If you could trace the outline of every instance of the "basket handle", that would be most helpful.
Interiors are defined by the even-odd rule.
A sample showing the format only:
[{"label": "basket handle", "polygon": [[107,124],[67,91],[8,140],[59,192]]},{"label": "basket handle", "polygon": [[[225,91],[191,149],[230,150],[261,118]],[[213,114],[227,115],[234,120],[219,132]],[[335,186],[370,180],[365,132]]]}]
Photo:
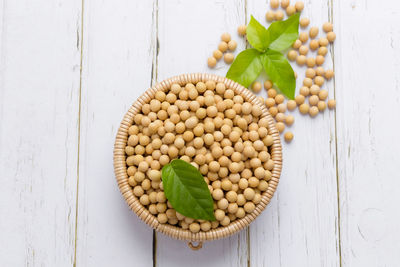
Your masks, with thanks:
[{"label": "basket handle", "polygon": [[202,248],[202,246],[203,242],[198,242],[198,243],[197,245],[193,245],[193,244],[192,242],[188,242],[188,246],[193,250],[198,250]]}]

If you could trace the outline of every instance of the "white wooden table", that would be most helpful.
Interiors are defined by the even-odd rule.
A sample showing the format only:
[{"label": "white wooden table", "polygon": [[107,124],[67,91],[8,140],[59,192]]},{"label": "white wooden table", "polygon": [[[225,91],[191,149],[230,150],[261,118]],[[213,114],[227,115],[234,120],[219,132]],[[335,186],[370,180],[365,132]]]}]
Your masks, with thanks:
[{"label": "white wooden table", "polygon": [[[277,192],[264,213],[247,229],[227,239],[208,243],[199,251],[192,251],[184,243],[153,232],[129,210],[118,190],[113,174],[112,153],[114,138],[122,116],[135,99],[146,89],[156,82],[181,73],[211,71],[205,66],[206,59],[216,47],[221,33],[227,31],[239,42],[238,51],[246,45],[236,34],[236,27],[249,21],[250,13],[265,24],[267,2],[259,0],[34,0],[0,0],[0,266],[315,266],[400,266],[400,156],[399,128],[400,118],[400,7],[399,1],[345,0],[306,0],[303,14],[311,19],[311,24],[319,26],[326,21],[333,21],[337,39],[328,56],[325,66],[334,68],[336,76],[328,85],[330,96],[337,99],[337,110],[328,112],[313,119],[295,113],[295,140],[289,145],[284,144],[284,168]],[[214,73],[225,75],[228,66],[220,62]],[[304,69],[295,68],[301,78]]]}]

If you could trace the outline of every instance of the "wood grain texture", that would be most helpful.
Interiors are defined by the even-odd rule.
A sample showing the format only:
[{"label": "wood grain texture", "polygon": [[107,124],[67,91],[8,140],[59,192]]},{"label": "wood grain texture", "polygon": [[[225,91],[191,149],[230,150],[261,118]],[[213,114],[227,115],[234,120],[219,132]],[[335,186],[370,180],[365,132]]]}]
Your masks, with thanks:
[{"label": "wood grain texture", "polygon": [[[296,110],[293,114],[295,118],[295,124],[287,129],[294,133],[294,139],[291,144],[283,143],[283,170],[277,191],[272,201],[265,211],[250,227],[251,236],[250,257],[252,266],[340,266],[338,222],[336,172],[335,130],[334,112],[326,111],[315,118],[302,115]],[[324,22],[328,20],[328,3],[321,1],[307,1],[301,17],[309,17],[311,22],[309,27],[299,31],[308,31],[311,26],[316,26],[320,28],[319,37],[324,35],[321,27]],[[247,18],[251,14],[264,25],[268,26],[265,19],[265,12],[270,9],[269,2],[263,1],[247,0]],[[294,70],[298,73],[297,86],[297,93],[302,84],[305,74],[306,67],[299,67],[296,63],[292,63]],[[329,90],[330,95],[334,95],[333,82],[330,81],[322,87]],[[331,55],[329,53],[323,66],[327,69],[332,67]],[[309,52],[308,56],[316,56],[315,52]],[[266,76],[259,79],[262,83]],[[266,96],[265,90],[261,95]]]},{"label": "wood grain texture", "polygon": [[[400,184],[398,167],[399,163],[398,154],[400,147],[398,140],[400,105],[400,31],[398,26],[400,7],[398,1],[386,1],[384,5],[376,1],[355,0],[357,1],[333,1],[333,20],[338,37],[335,49],[335,59],[337,98],[338,161],[340,192],[341,230],[342,236],[341,241],[343,266],[397,266],[400,261],[400,233],[398,229],[400,222],[400,215],[398,205],[400,201]],[[375,20],[368,20],[372,15]]]},{"label": "wood grain texture", "polygon": [[[351,0],[305,1],[304,16],[311,18],[311,25],[319,25],[328,20],[333,21],[337,39],[326,59],[325,68],[335,68],[336,78],[326,84],[330,95],[337,98],[337,111],[327,111],[313,120],[294,111],[296,122],[290,129],[296,136],[291,144],[283,144],[284,160],[282,177],[275,196],[265,212],[247,229],[227,239],[205,243],[200,251],[191,251],[186,244],[157,233],[153,244],[153,233],[126,205],[115,182],[112,164],[112,151],[115,134],[123,115],[135,99],[154,83],[174,75],[191,72],[208,72],[224,75],[229,67],[221,59],[214,70],[207,69],[206,60],[217,47],[221,33],[229,32],[238,43],[235,56],[247,45],[236,33],[237,26],[248,22],[251,13],[266,26],[265,14],[268,9],[269,0],[203,0],[97,1],[93,0],[15,1],[0,0],[0,266],[285,266],[397,266],[400,261],[400,233],[398,229],[400,218],[397,205],[400,201],[400,183],[397,169],[400,146],[398,141],[400,102],[400,31],[398,26],[400,7],[397,1]],[[293,64],[301,78],[306,70]],[[300,77],[297,83],[299,89],[302,82]],[[259,80],[264,82],[265,74]]]},{"label": "wood grain texture", "polygon": [[72,266],[74,259],[75,235],[77,152],[79,88],[80,47],[79,43],[81,6],[79,1],[0,1],[0,180],[1,184],[0,203],[0,266]]},{"label": "wood grain texture", "polygon": [[115,180],[112,162],[114,140],[119,124],[128,108],[151,84],[152,67],[156,44],[153,33],[155,25],[153,1],[98,1],[86,0],[84,7],[84,41],[81,114],[79,188],[79,200],[77,252],[77,266],[152,266],[152,231],[129,209],[119,191]]},{"label": "wood grain texture", "polygon": [[[217,47],[220,41],[220,35],[224,32],[229,32],[235,40],[239,41],[236,31],[236,27],[245,22],[245,10],[244,1],[219,1],[215,0],[199,1],[192,0],[188,1],[172,0],[174,1],[159,1],[158,18],[158,29],[159,47],[157,77],[158,81],[183,73],[200,72],[210,72],[224,76],[227,70],[227,65],[221,60],[214,71],[210,71],[207,66],[207,59]],[[247,234],[245,230],[227,239],[204,243],[202,250],[192,251],[185,242],[175,240],[157,233],[157,266],[247,266]],[[244,42],[239,42],[237,51],[241,51],[244,46]]]}]

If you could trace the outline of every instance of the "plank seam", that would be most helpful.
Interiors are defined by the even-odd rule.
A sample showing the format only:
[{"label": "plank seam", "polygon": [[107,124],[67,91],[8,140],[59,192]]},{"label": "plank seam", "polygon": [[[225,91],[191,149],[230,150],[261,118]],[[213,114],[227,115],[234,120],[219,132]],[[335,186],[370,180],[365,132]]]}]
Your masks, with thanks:
[{"label": "plank seam", "polygon": [[[341,223],[340,200],[339,178],[338,161],[338,152],[337,129],[337,117],[336,108],[334,111],[334,118],[335,140],[335,157],[336,175],[337,197],[337,218],[338,223],[337,227],[338,231],[338,239],[337,241],[339,257],[339,266],[342,267],[342,262],[341,235]],[[333,25],[333,0],[328,0],[328,8],[329,6],[328,15],[329,20]],[[335,59],[334,48],[334,44],[333,42],[330,48],[330,49],[332,60],[333,69],[335,72]],[[333,89],[334,99],[336,99],[336,76],[334,76],[333,79]]]},{"label": "plank seam", "polygon": [[[3,21],[1,21],[0,38],[0,121],[3,121],[4,97],[5,90],[4,81],[5,63],[4,65],[6,52],[5,49],[5,38],[6,40],[5,31],[5,19],[6,1],[3,1],[2,6],[2,10],[0,19]],[[2,140],[2,131],[0,131],[0,140]],[[2,154],[2,150],[0,150],[0,155]]]},{"label": "plank seam", "polygon": [[[159,4],[158,0],[155,0],[153,7],[153,17],[152,26],[155,30],[155,34],[152,38],[154,37],[153,42],[155,39],[155,50],[153,45],[154,52],[153,50],[153,53],[152,69],[151,78],[151,87],[155,85],[157,83],[158,77],[158,66],[159,44],[159,11],[158,13]],[[157,234],[155,230],[153,230],[152,235],[152,255],[153,267],[157,267]]]},{"label": "plank seam", "polygon": [[[251,267],[251,248],[250,233],[250,229],[251,225],[250,224],[247,228],[246,236],[247,254],[247,267]],[[248,11],[247,13],[248,7],[248,0],[244,0],[244,5],[245,21],[245,25],[249,24],[248,23],[249,18],[248,17]],[[245,48],[245,49],[250,48],[250,46],[247,40],[247,38],[245,38],[245,43],[246,41]]]},{"label": "plank seam", "polygon": [[[77,253],[78,219],[78,213],[79,191],[79,183],[80,161],[80,143],[81,121],[81,110],[82,88],[82,80],[83,58],[83,39],[84,5],[84,0],[81,0],[81,13],[80,28],[81,26],[80,33],[81,36],[80,41],[80,61],[79,94],[78,119],[78,127],[77,158],[77,174],[76,197],[76,202],[75,225],[75,236],[74,253],[74,257],[73,266],[76,267]],[[79,44],[79,33],[78,36],[77,44]]]}]

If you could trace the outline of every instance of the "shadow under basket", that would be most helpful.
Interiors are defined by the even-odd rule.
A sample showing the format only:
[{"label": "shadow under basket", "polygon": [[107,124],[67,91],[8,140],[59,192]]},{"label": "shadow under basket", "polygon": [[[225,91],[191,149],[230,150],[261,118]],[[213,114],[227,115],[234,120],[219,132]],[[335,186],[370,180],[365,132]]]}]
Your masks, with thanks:
[{"label": "shadow under basket", "polygon": [[[201,248],[203,241],[209,241],[227,237],[236,233],[250,224],[265,208],[270,201],[275,191],[279,181],[282,165],[282,148],[278,130],[276,128],[274,120],[263,103],[250,91],[239,84],[224,77],[211,74],[195,73],[193,74],[184,74],[167,79],[157,84],[143,93],[133,104],[125,115],[118,130],[114,147],[114,157],[113,157],[115,176],[120,190],[131,210],[135,212],[140,219],[157,231],[177,239],[188,241],[188,246],[195,250]],[[227,226],[223,226],[204,232],[193,233],[188,230],[168,224],[162,224],[158,222],[157,218],[153,215],[140,203],[138,198],[134,195],[131,187],[128,183],[125,148],[127,144],[129,127],[133,124],[133,119],[136,114],[141,111],[142,105],[148,103],[155,97],[155,93],[160,90],[165,92],[169,91],[170,86],[174,83],[182,85],[189,83],[205,82],[210,80],[224,83],[226,87],[233,90],[237,94],[242,96],[245,101],[261,107],[262,113],[261,118],[266,118],[268,122],[267,128],[269,133],[273,138],[273,143],[270,149],[271,158],[274,162],[274,166],[271,172],[272,176],[266,191],[262,193],[261,201],[256,206],[253,212],[240,219],[236,219]],[[196,246],[191,242],[199,242]]]}]

